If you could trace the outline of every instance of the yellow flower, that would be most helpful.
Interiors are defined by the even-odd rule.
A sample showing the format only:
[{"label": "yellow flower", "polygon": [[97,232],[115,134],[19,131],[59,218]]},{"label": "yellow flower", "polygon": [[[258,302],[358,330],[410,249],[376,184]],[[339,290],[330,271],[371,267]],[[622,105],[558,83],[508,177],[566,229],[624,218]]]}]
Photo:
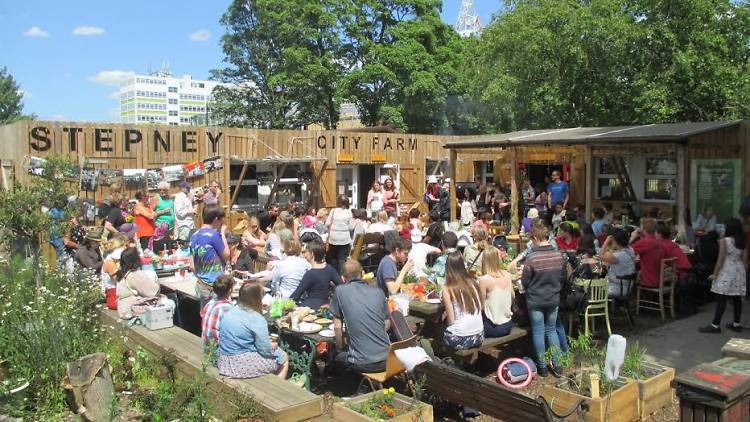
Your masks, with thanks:
[{"label": "yellow flower", "polygon": [[395,393],[395,389],[394,387],[390,387],[388,390],[389,394],[393,394]]},{"label": "yellow flower", "polygon": [[388,396],[389,392],[388,394],[388,389],[384,389],[382,390],[383,396]]}]

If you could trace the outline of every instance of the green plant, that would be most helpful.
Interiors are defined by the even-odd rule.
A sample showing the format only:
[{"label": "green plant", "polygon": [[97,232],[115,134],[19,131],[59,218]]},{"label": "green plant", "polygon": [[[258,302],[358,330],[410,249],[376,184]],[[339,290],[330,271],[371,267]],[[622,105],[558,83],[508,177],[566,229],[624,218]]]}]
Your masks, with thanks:
[{"label": "green plant", "polygon": [[348,405],[349,408],[372,419],[378,420],[381,419],[389,419],[396,416],[396,408],[394,407],[392,395],[395,393],[395,389],[392,387],[387,389],[383,389],[381,393],[375,393],[367,400],[360,403],[353,403]]},{"label": "green plant", "polygon": [[255,399],[244,395],[240,395],[233,402],[236,406],[236,410],[232,414],[229,420],[232,421],[236,421],[242,419],[260,418],[263,417],[263,410]]},{"label": "green plant", "polygon": [[0,348],[10,367],[10,376],[27,379],[30,383],[28,393],[29,401],[26,407],[18,410],[35,419],[47,419],[59,414],[67,407],[65,393],[60,386],[64,375],[66,363],[103,349],[107,338],[96,311],[101,299],[99,280],[95,274],[85,270],[53,271],[43,259],[27,261],[17,258],[12,260],[0,259],[0,324]]},{"label": "green plant", "polygon": [[638,379],[644,378],[645,374],[642,365],[646,352],[645,348],[641,346],[638,342],[636,342],[627,348],[623,364],[621,370],[622,375],[629,378]]}]

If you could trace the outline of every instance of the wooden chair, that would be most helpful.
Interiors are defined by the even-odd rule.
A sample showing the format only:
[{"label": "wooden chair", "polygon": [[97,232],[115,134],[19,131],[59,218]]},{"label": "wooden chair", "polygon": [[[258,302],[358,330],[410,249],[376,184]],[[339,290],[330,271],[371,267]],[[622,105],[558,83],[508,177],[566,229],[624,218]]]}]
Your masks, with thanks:
[{"label": "wooden chair", "polygon": [[[584,328],[584,334],[588,335],[590,333],[589,326],[589,320],[592,319],[592,329],[595,329],[594,319],[598,317],[604,317],[606,323],[608,335],[611,335],[611,329],[609,315],[609,302],[608,291],[609,281],[605,278],[600,279],[584,280],[578,280],[577,284],[582,284],[587,290],[586,294],[588,298],[588,303],[579,317],[583,318]],[[572,332],[572,323],[573,313],[569,314],[569,328]]]},{"label": "wooden chair", "polygon": [[405,340],[393,343],[391,343],[386,360],[386,366],[385,371],[373,373],[362,373],[363,378],[361,382],[368,381],[372,390],[376,391],[375,384],[376,384],[381,388],[384,383],[395,376],[405,372],[405,368],[399,359],[395,356],[395,351],[416,345],[415,344],[415,335]]},{"label": "wooden chair", "polygon": [[[662,321],[666,319],[666,309],[668,306],[672,318],[676,317],[674,306],[675,287],[678,279],[677,274],[677,258],[666,258],[661,260],[659,282],[659,287],[647,287],[643,286],[639,283],[637,286],[636,307],[636,315],[640,315],[640,309],[656,310],[661,312]],[[642,298],[642,292],[655,294],[658,295],[658,301]],[[669,297],[669,304],[665,305],[665,296]]]},{"label": "wooden chair", "polygon": [[[609,297],[609,300],[613,307],[612,312],[614,313],[619,309],[623,309],[627,319],[628,324],[631,330],[634,326],[634,322],[630,310],[630,304],[637,281],[637,273],[636,273],[618,278],[614,281],[617,290],[619,288],[620,294],[615,297]],[[624,287],[626,282],[630,285],[628,291],[626,292]]]},{"label": "wooden chair", "polygon": [[365,272],[374,271],[378,266],[381,258],[386,255],[384,240],[384,235],[381,233],[366,233],[357,235],[354,241],[354,246],[351,255],[352,259],[359,261],[362,265]]}]

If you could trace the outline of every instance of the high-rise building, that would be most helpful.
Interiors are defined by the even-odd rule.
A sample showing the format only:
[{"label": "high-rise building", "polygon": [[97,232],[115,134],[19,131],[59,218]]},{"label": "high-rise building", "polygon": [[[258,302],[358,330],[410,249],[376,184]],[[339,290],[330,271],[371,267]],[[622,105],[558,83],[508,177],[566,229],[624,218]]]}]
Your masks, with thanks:
[{"label": "high-rise building", "polygon": [[147,75],[136,75],[121,82],[119,91],[120,97],[120,119],[122,123],[134,123],[138,124],[147,123],[176,125],[187,124],[204,124],[210,112],[210,105],[212,101],[212,91],[220,82],[193,79],[189,74],[180,78],[174,77],[167,71],[160,71]]}]

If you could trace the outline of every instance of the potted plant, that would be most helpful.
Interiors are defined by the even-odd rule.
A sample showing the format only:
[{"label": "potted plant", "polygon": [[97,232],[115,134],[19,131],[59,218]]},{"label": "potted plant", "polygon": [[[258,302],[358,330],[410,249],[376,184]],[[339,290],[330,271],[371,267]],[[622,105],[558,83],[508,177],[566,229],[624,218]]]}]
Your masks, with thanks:
[{"label": "potted plant", "polygon": [[638,387],[640,419],[646,420],[655,412],[662,408],[671,404],[673,400],[674,392],[671,383],[675,376],[675,372],[674,368],[663,366],[656,363],[645,361],[645,350],[636,342],[634,345],[628,348],[622,368],[622,372],[624,376],[636,380]]},{"label": "potted plant", "polygon": [[564,412],[581,400],[586,400],[589,406],[588,410],[583,416],[584,421],[589,422],[607,421],[612,422],[624,422],[635,421],[639,419],[638,385],[636,381],[626,377],[621,377],[611,382],[606,379],[603,369],[604,365],[605,351],[594,344],[590,335],[581,335],[576,339],[570,339],[569,351],[566,356],[557,356],[558,364],[575,376],[564,377],[556,384],[542,386],[541,394],[550,404],[555,411]]},{"label": "potted plant", "polygon": [[398,422],[414,421],[425,422],[433,422],[432,406],[413,398],[408,397],[398,393],[392,388],[376,391],[356,397],[346,402],[338,402],[334,404],[333,413],[335,419],[355,422],[376,421],[384,420]]}]

